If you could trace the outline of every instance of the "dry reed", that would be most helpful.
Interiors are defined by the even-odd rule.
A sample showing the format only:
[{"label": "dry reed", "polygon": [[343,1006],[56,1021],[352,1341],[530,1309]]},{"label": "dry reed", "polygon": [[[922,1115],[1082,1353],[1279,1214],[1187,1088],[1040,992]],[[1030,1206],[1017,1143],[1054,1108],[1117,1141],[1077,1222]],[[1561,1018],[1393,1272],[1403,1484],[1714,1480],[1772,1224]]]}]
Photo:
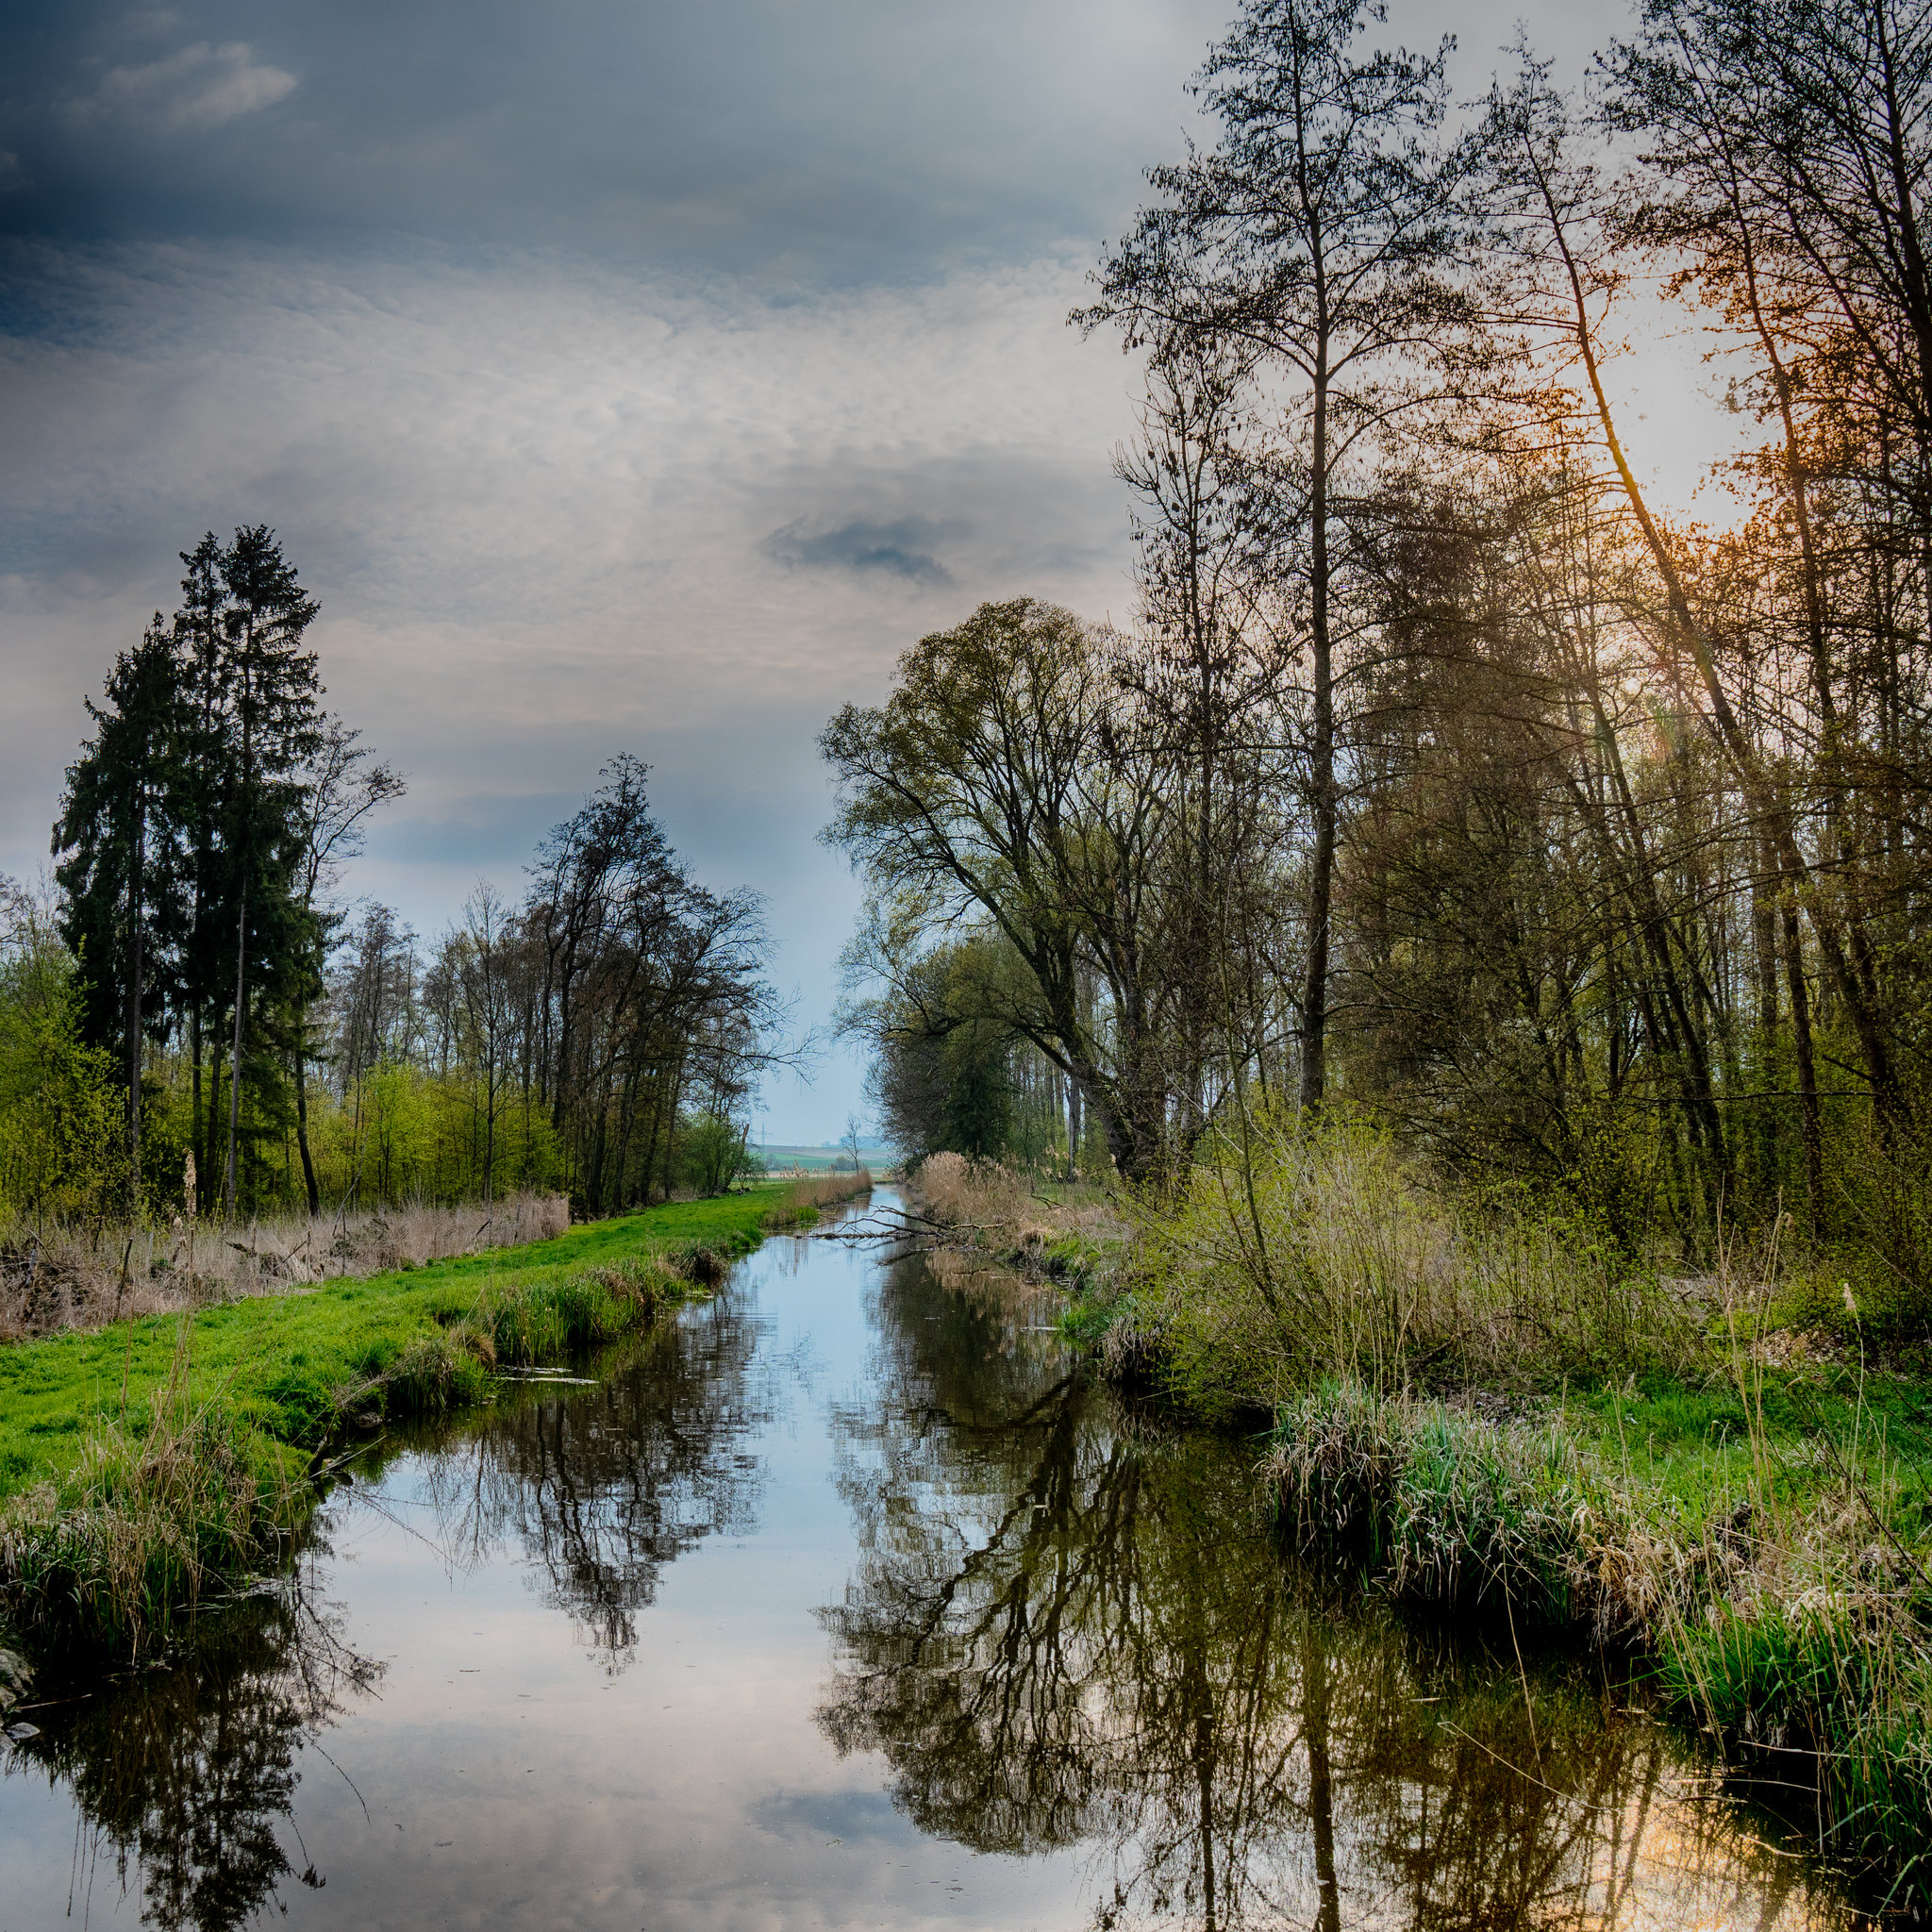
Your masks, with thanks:
[{"label": "dry reed", "polygon": [[1020,1268],[1053,1274],[1055,1258],[1080,1250],[1091,1256],[1117,1246],[1123,1231],[1113,1202],[1099,1193],[1041,1192],[1031,1179],[996,1162],[973,1159],[948,1150],[926,1157],[904,1183],[908,1201],[920,1215],[959,1245],[982,1250]]},{"label": "dry reed", "polygon": [[38,1230],[21,1224],[0,1231],[0,1341],[99,1325],[121,1317],[162,1313],[243,1296],[295,1291],[322,1280],[412,1268],[488,1248],[514,1247],[560,1236],[569,1228],[569,1202],[562,1195],[522,1193],[497,1204],[448,1207],[419,1203],[345,1215],[272,1217],[224,1227],[210,1224],[88,1229],[65,1225]]}]

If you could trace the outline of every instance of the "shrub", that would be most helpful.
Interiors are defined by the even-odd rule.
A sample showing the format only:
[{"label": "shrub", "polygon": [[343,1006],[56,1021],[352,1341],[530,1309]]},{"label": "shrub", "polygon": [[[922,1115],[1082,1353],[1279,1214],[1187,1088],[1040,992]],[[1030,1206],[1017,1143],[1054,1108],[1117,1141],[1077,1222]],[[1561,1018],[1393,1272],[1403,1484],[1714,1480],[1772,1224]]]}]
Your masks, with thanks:
[{"label": "shrub", "polygon": [[1384,1389],[1485,1382],[1508,1385],[1684,1359],[1698,1347],[1696,1324],[1650,1278],[1618,1273],[1604,1252],[1560,1222],[1481,1217],[1431,1194],[1382,1132],[1334,1110],[1311,1126],[1261,1124],[1241,1141],[1229,1135],[1211,1142],[1174,1203],[1148,1208],[1141,1217],[1128,1279],[1138,1320],[1163,1334],[1175,1392],[1207,1415],[1272,1410],[1329,1376]]}]

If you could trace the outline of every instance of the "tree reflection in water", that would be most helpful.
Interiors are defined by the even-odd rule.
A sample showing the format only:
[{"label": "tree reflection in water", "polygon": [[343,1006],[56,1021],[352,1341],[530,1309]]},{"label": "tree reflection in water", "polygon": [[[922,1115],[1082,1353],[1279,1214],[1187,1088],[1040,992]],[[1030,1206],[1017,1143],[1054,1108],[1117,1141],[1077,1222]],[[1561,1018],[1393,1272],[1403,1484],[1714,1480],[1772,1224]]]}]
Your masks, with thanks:
[{"label": "tree reflection in water", "polygon": [[841,1488],[857,1516],[862,1557],[842,1604],[824,1612],[840,1660],[820,1721],[841,1750],[879,1750],[895,1774],[895,1799],[920,1826],[983,1852],[1024,1854],[1084,1843],[1094,1858],[1097,1925],[1178,1919],[1210,1928],[1274,1923],[1425,1928],[1842,1924],[1842,1909],[1800,1859],[1766,1849],[1664,1731],[1578,1669],[1533,1672],[1526,1709],[1516,1664],[1416,1636],[1285,1565],[1261,1524],[1241,1446],[1141,1427],[1027,1325],[992,1280],[962,1292],[910,1258],[882,1277],[874,1399],[837,1412]]},{"label": "tree reflection in water", "polygon": [[75,1917],[83,1917],[102,1853],[108,1854],[123,1890],[139,1882],[144,1923],[173,1931],[220,1932],[250,1923],[272,1903],[285,1876],[320,1889],[326,1877],[308,1862],[297,1875],[278,1829],[290,1816],[300,1777],[297,1755],[335,1720],[346,1698],[373,1688],[381,1667],[345,1646],[337,1611],[319,1597],[315,1572],[327,1545],[316,1536],[291,1575],[203,1621],[195,1644],[168,1669],[145,1672],[75,1705],[6,1758],[5,1773],[69,1783],[85,1824],[75,1855]]},{"label": "tree reflection in water", "polygon": [[564,1400],[527,1388],[521,1401],[505,1401],[484,1425],[448,1444],[425,1472],[442,1549],[458,1565],[480,1564],[508,1542],[519,1543],[544,1578],[544,1600],[568,1614],[579,1640],[615,1673],[628,1662],[637,1643],[637,1613],[654,1601],[661,1571],[709,1535],[745,1535],[754,1526],[763,1466],[751,1445],[769,1418],[771,1403],[763,1379],[751,1373],[758,1334],[758,1321],[739,1308],[728,1292],[648,1333],[601,1368],[595,1389],[572,1388]]},{"label": "tree reflection in water", "polygon": [[[373,1686],[378,1668],[350,1652],[316,1582],[331,1521],[365,1491],[354,1488],[311,1521],[299,1564],[279,1585],[203,1619],[195,1644],[173,1669],[142,1674],[44,1719],[46,1729],[6,1759],[6,1773],[68,1782],[85,1822],[75,1867],[76,1914],[105,1850],[124,1889],[140,1883],[143,1920],[169,1932],[220,1932],[253,1922],[291,1875],[317,1889],[326,1882],[303,1853],[299,1874],[287,1852],[302,1753],[338,1718],[346,1696]],[[543,1580],[544,1597],[570,1615],[580,1640],[617,1670],[636,1645],[636,1613],[653,1600],[662,1569],[708,1534],[747,1530],[755,1514],[761,1467],[749,1446],[771,1406],[752,1368],[758,1328],[724,1295],[601,1363],[597,1388],[511,1390],[483,1425],[439,1444],[419,1469],[443,1555],[458,1563],[480,1563],[505,1545],[520,1545]],[[382,1454],[390,1461],[409,1445],[392,1441]]]}]

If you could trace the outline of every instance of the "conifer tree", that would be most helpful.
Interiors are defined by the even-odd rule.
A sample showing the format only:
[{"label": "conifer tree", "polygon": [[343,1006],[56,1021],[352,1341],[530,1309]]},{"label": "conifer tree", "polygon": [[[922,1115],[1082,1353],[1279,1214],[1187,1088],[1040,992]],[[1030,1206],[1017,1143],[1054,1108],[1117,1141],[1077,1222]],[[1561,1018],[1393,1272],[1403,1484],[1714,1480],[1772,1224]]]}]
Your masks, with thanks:
[{"label": "conifer tree", "polygon": [[87,703],[97,730],[71,769],[53,848],[68,855],[56,873],[64,895],[62,939],[82,965],[83,1033],[92,1044],[108,1048],[126,1081],[126,1145],[130,1195],[138,1205],[141,1184],[142,1043],[164,1011],[156,993],[167,970],[166,937],[175,924],[182,879],[171,810],[180,734],[180,684],[172,636],[158,611],[136,649],[121,654],[105,686],[103,704]]}]

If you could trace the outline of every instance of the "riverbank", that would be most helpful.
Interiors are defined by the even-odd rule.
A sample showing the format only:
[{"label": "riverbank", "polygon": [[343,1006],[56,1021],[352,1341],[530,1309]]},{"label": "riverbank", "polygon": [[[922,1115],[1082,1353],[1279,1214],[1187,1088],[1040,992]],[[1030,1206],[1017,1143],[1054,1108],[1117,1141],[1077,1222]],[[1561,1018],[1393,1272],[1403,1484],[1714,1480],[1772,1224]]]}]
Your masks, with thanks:
[{"label": "riverbank", "polygon": [[548,1241],[286,1292],[250,1297],[0,1348],[0,1618],[28,1646],[137,1655],[164,1642],[207,1595],[273,1560],[281,1536],[308,1507],[334,1447],[395,1417],[448,1412],[490,1399],[497,1369],[542,1362],[647,1325],[661,1311],[717,1282],[728,1262],[780,1229],[808,1225],[822,1208],[871,1185],[866,1175],[768,1187],[586,1224]]},{"label": "riverbank", "polygon": [[1835,1857],[1878,1874],[1877,1892],[1922,1903],[1932,1896],[1932,1389],[1896,1322],[1871,1333],[1848,1287],[1822,1295],[1816,1260],[1738,1242],[1694,1281],[1617,1267],[1572,1227],[1461,1214],[1420,1187],[1382,1141],[1357,1134],[1272,1147],[1246,1173],[1204,1171],[1181,1199],[1137,1212],[1124,1204],[1109,1237],[1094,1204],[1062,1212],[1054,1191],[961,1166],[915,1197],[935,1233],[1066,1284],[1062,1329],[1109,1377],[1178,1412],[1257,1441],[1259,1490],[1285,1540],[1414,1613],[1489,1621],[1508,1643],[1568,1643],[1633,1657],[1665,1707]]}]

